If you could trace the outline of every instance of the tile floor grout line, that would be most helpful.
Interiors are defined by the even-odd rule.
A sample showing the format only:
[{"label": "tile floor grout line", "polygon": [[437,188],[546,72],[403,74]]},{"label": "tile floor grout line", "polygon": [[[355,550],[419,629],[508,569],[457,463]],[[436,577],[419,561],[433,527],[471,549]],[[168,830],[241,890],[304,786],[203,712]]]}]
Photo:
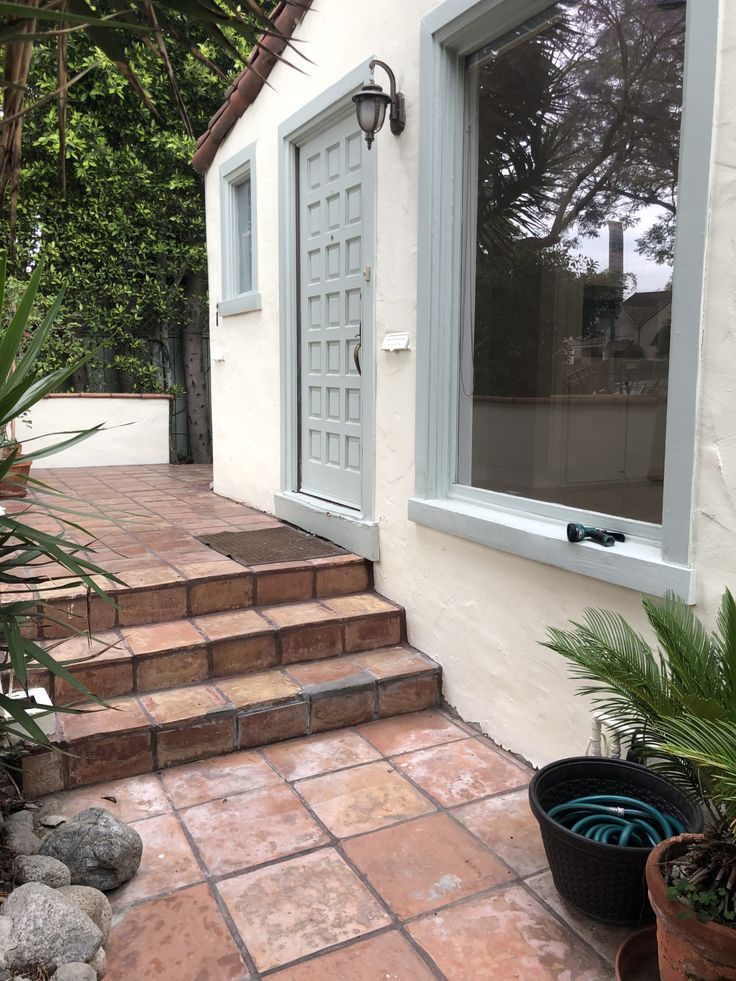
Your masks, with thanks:
[{"label": "tile floor grout line", "polygon": [[[443,814],[448,817],[463,831],[469,835],[495,860],[513,874],[509,879],[488,890],[493,892],[498,888],[507,887],[513,883],[522,881],[522,877],[519,871],[514,868],[468,828],[463,825],[449,810],[416,784],[408,777],[404,777],[412,786],[421,793],[429,797],[430,802],[435,805],[435,811],[412,816],[378,828],[342,837],[340,841],[355,841],[384,830],[391,830],[431,817],[435,814]],[[408,919],[413,919],[433,913],[439,912],[460,901],[456,899],[439,907],[433,907],[429,910]],[[499,797],[519,791],[517,789],[500,793],[494,796]],[[390,761],[384,756],[385,762]],[[535,872],[530,875],[540,874]],[[474,800],[467,803],[475,803]]]},{"label": "tile floor grout line", "polygon": [[[379,759],[370,760],[354,763],[332,770],[325,771],[308,776],[289,780],[286,778],[289,783],[299,784],[317,780],[339,773],[344,773],[364,767],[380,763],[385,763],[400,777],[405,776],[392,763],[390,759],[383,754],[381,754]],[[429,797],[427,792],[423,790],[412,782],[414,789],[418,791],[420,795],[430,803],[434,803],[433,799]],[[324,731],[312,734],[315,736],[321,736],[331,732],[339,732],[344,730],[338,729]],[[370,744],[373,749],[380,753],[382,752],[376,747]],[[403,823],[405,819],[400,819],[399,823]]]},{"label": "tile floor grout line", "polygon": [[[488,745],[487,737],[477,733],[468,733],[465,738],[470,739],[489,750],[505,762],[519,771],[520,775],[528,777],[527,785],[535,771],[530,768],[521,766],[513,757],[512,755],[494,745]],[[448,743],[440,743],[440,744],[429,746],[423,749],[411,750],[404,752],[391,754],[392,760],[409,753],[430,752],[434,750],[439,750]],[[460,738],[452,740],[452,742],[457,742],[462,740]]]},{"label": "tile floor grout line", "polygon": [[145,896],[125,902],[120,903],[112,908],[113,916],[121,916],[132,911],[140,908],[148,903],[162,900],[179,894],[195,887],[207,884],[205,876],[195,881],[177,886],[173,886],[167,889],[154,893],[149,896]]},{"label": "tile floor grout line", "polygon": [[[331,831],[327,825],[319,817],[295,787],[291,785],[293,791],[299,798],[307,811],[333,841],[333,848],[356,877],[384,910],[394,926],[398,928],[410,944],[415,947],[414,940],[407,935],[403,928],[403,922],[398,914],[394,913],[388,902],[372,884],[367,877],[352,861],[343,847],[342,841],[349,838],[342,839]],[[447,981],[445,976],[427,953],[421,950],[422,961],[431,965],[436,977],[442,981]],[[388,763],[384,755],[383,762]],[[392,823],[389,827],[395,827]],[[364,832],[368,834],[373,832]]]},{"label": "tile floor grout line", "polygon": [[222,918],[230,933],[246,968],[253,981],[257,981],[261,976],[256,967],[255,962],[235,924],[224,900],[214,882],[207,880],[208,887]]},{"label": "tile floor grout line", "polygon": [[172,796],[166,787],[161,777],[164,793],[169,801],[176,820],[203,874],[209,890],[225,923],[235,942],[247,971],[255,980],[259,977],[254,960],[250,954],[244,941],[236,927],[227,907],[217,888],[213,877],[206,863],[194,838],[191,834],[181,814],[174,804]]},{"label": "tile floor grout line", "polygon": [[[443,805],[420,787],[407,775],[395,770],[399,775],[404,777],[413,787],[435,804],[438,813],[442,813],[449,817],[461,830],[468,834],[493,858],[509,871],[513,877],[493,887],[454,900],[442,906],[433,908],[403,920],[399,919],[397,913],[398,924],[402,929],[406,925],[428,916],[447,911],[464,902],[500,892],[513,886],[522,887],[528,895],[548,912],[554,913],[554,918],[565,926],[567,932],[584,943],[608,969],[611,965],[587,940],[578,933],[572,925],[566,922],[526,884],[528,879],[541,874],[546,870],[540,870],[524,876],[460,821],[448,806]],[[372,886],[365,876],[356,868],[341,846],[342,841],[353,841],[385,829],[399,827],[430,815],[417,815],[373,830],[339,838],[330,831],[312,810],[308,803],[294,786],[295,791],[306,808],[313,816],[337,842],[336,849],[357,876],[386,907],[393,918],[394,915],[388,904]],[[507,789],[485,797],[471,800],[452,806],[456,809],[481,800],[494,799],[517,793],[526,788],[522,786]],[[344,769],[355,769],[361,766],[367,766],[371,763],[362,763]],[[286,781],[290,785],[314,778],[309,777],[299,781]],[[314,775],[315,778],[322,775],[326,776],[340,770]],[[390,758],[383,755],[382,759],[390,765]],[[360,736],[357,725],[350,728]],[[494,750],[503,758],[503,751]],[[413,937],[408,936],[414,946]],[[457,739],[452,742],[459,742],[464,740]],[[420,752],[421,750],[409,751]]]},{"label": "tile floor grout line", "polygon": [[[609,971],[614,965],[612,960],[610,961],[605,957],[593,946],[591,942],[584,937],[549,904],[528,885],[526,880],[521,880],[520,885],[528,895],[560,924],[564,927],[565,931],[584,944]],[[632,930],[637,929],[632,926]]]},{"label": "tile floor grout line", "polygon": [[261,973],[261,978],[269,978],[282,971],[294,968],[318,959],[322,956],[355,946],[365,940],[373,939],[395,931],[395,924],[390,924],[367,933],[357,936],[311,953],[274,967],[269,968]]},{"label": "tile floor grout line", "polygon": [[[514,881],[522,881],[526,878],[539,874],[539,870],[525,877],[480,837],[462,822],[452,811],[487,800],[494,800],[517,793],[521,790],[527,789],[528,785],[506,789],[481,798],[475,798],[457,805],[448,806],[444,805],[417,784],[410,775],[398,770],[399,774],[416,789],[428,795],[437,808],[437,812],[445,815],[452,820],[455,825],[468,834],[497,862],[511,872],[513,877],[506,885]],[[420,819],[410,817],[409,821]],[[463,740],[453,740],[458,743]],[[352,840],[359,836],[352,836]]]},{"label": "tile floor grout line", "polygon": [[442,973],[424,949],[403,929],[401,922],[398,926],[392,924],[341,942],[294,960],[267,970],[262,973],[261,978],[272,977],[282,971],[291,969],[316,960],[333,953],[356,946],[365,941],[372,940],[385,935],[394,933],[403,937],[414,951],[419,955],[421,960],[438,981],[448,981],[446,975]]},{"label": "tile floor grout line", "polygon": [[[441,971],[429,954],[415,940],[405,928],[405,921],[393,911],[388,902],[372,884],[366,875],[356,866],[343,847],[343,842],[357,839],[385,829],[398,827],[429,816],[433,813],[418,815],[369,831],[350,836],[340,837],[333,833],[321,820],[297,789],[293,787],[302,803],[308,811],[334,841],[334,848],[355,875],[386,910],[394,925],[409,944],[418,954],[423,962],[430,968],[437,978],[446,981],[446,977]],[[397,773],[383,753],[381,759],[371,762],[385,762]],[[362,765],[371,765],[365,762],[345,769],[354,769]],[[360,735],[357,727],[353,725],[351,729]],[[292,785],[298,781],[286,781]],[[421,795],[426,798],[426,794],[420,790]],[[421,915],[427,915],[435,909]],[[345,772],[342,770],[329,772]],[[433,803],[430,797],[429,803]]]},{"label": "tile floor grout line", "polygon": [[[461,736],[453,737],[447,740],[416,749],[404,750],[398,753],[388,754],[382,752],[375,744],[371,743],[388,760],[392,760],[397,757],[411,753],[437,748],[455,743],[461,742],[473,738],[467,734],[462,734]],[[391,716],[384,719],[373,720],[379,722],[390,721]],[[403,718],[416,713],[404,713],[401,717]],[[370,742],[370,736],[365,736],[366,739]],[[372,724],[371,722],[363,724],[367,726]],[[432,709],[418,711],[432,711]]]},{"label": "tile floor grout line", "polygon": [[531,763],[519,754],[505,748],[482,730],[479,724],[467,722],[460,717],[443,696],[441,704],[437,709],[442,712],[452,721],[460,727],[464,726],[468,728],[470,735],[484,741],[495,751],[509,758],[512,762],[523,770],[527,770],[533,774],[537,770]]}]

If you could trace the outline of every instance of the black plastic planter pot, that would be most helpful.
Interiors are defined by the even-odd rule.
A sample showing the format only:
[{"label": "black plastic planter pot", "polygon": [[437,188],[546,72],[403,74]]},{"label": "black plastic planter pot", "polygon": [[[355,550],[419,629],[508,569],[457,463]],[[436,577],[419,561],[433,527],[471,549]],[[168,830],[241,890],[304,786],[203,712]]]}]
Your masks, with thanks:
[{"label": "black plastic planter pot", "polygon": [[680,820],[689,831],[700,832],[704,826],[701,811],[664,779],[639,764],[606,758],[576,757],[555,762],[541,769],[533,778],[529,790],[530,807],[539,823],[544,846],[555,886],[562,898],[585,914],[604,923],[626,925],[640,925],[654,918],[647,895],[644,867],[652,848],[630,847],[595,842],[570,831],[548,816],[547,811],[556,805],[581,797],[599,794],[611,794],[635,797]]}]

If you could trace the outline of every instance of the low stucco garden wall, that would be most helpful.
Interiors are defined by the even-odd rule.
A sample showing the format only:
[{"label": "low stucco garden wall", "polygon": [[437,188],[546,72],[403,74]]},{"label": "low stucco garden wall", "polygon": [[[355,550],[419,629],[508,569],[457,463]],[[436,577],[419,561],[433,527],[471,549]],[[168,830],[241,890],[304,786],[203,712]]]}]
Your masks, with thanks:
[{"label": "low stucco garden wall", "polygon": [[50,395],[35,406],[24,420],[19,423],[16,434],[19,441],[25,444],[25,451],[29,452],[62,440],[63,436],[50,434],[83,430],[102,423],[105,428],[88,439],[70,448],[36,462],[33,467],[44,468],[165,464],[169,463],[169,395],[108,394],[83,393]]}]

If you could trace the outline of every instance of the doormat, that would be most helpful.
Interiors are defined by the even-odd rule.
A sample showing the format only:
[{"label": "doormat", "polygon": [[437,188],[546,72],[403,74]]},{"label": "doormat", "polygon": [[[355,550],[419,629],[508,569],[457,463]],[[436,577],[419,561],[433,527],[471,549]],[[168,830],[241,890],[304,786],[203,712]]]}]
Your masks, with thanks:
[{"label": "doormat", "polygon": [[251,531],[215,533],[198,537],[198,540],[213,549],[246,566],[311,559],[346,554],[345,550],[323,539],[288,526],[282,526],[276,528],[256,529]]}]

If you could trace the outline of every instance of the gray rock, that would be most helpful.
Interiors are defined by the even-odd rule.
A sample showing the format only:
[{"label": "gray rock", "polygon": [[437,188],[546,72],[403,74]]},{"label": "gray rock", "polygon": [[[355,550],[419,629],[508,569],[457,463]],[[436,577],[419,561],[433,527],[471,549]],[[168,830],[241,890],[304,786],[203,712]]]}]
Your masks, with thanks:
[{"label": "gray rock", "polygon": [[87,915],[57,891],[39,883],[29,883],[20,886],[11,893],[0,910],[0,920],[11,919],[12,928],[4,949],[5,966],[21,972],[35,965],[41,965],[49,972],[64,964],[90,961],[102,945],[102,933]]},{"label": "gray rock", "polygon": [[40,824],[44,827],[52,829],[57,827],[67,821],[67,818],[60,815],[55,815],[47,815],[41,818]]},{"label": "gray rock", "polygon": [[103,944],[108,939],[112,923],[112,912],[109,900],[102,892],[97,889],[81,885],[69,885],[58,890],[66,899],[74,903],[85,913],[89,916],[101,932],[103,936]]},{"label": "gray rock", "polygon": [[95,970],[98,981],[104,978],[107,972],[107,960],[105,950],[101,947],[90,961],[89,965]]},{"label": "gray rock", "polygon": [[105,891],[109,891],[126,882],[134,875],[140,864],[143,844],[139,834],[105,809],[93,807],[83,811],[70,821],[53,830],[43,842],[40,853],[59,859],[70,868],[72,884],[86,885]]},{"label": "gray rock", "polygon": [[90,964],[78,962],[79,963],[68,964],[60,966],[52,977],[52,981],[97,981],[97,974],[94,968]]},{"label": "gray rock", "polygon": [[13,921],[8,917],[4,918],[0,915],[0,969],[5,969],[9,963],[7,955],[8,948],[10,944],[13,928]]},{"label": "gray rock", "polygon": [[52,888],[58,888],[71,885],[71,876],[68,867],[63,863],[51,857],[40,855],[21,855],[16,858],[15,865],[17,877],[20,884],[32,882],[40,882]]},{"label": "gray rock", "polygon": [[42,843],[35,833],[33,815],[30,811],[22,810],[8,816],[5,823],[5,845],[14,856],[23,855],[34,855],[39,853]]}]

